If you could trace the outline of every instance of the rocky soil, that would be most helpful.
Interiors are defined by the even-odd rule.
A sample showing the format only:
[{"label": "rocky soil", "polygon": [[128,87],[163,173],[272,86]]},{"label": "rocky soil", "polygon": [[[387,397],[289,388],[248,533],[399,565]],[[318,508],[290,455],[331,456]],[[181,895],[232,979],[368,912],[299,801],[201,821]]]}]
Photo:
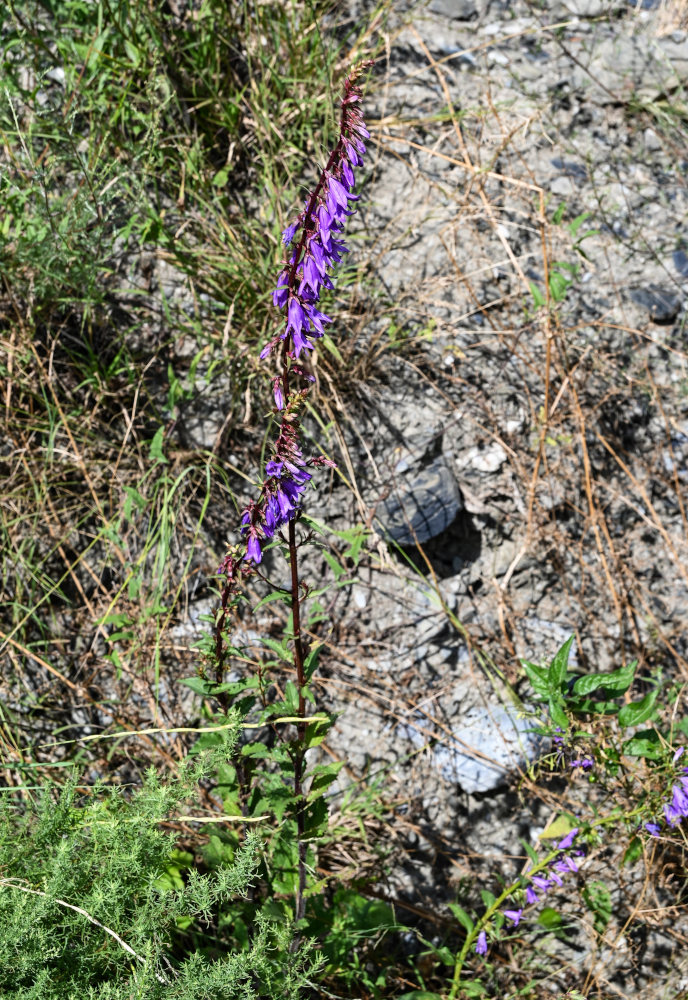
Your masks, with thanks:
[{"label": "rocky soil", "polygon": [[[405,862],[390,875],[389,891],[426,904],[451,895],[469,869],[514,874],[520,836],[533,843],[552,814],[549,797],[514,794],[526,763],[543,750],[522,713],[529,696],[517,661],[524,656],[543,661],[575,632],[574,664],[581,670],[611,669],[637,656],[641,671],[688,677],[688,579],[686,501],[688,442],[687,330],[688,252],[684,83],[688,72],[688,35],[659,7],[589,0],[537,4],[433,0],[425,7],[396,8],[367,109],[375,139],[373,160],[360,204],[355,252],[386,309],[393,303],[395,323],[377,321],[374,305],[362,326],[352,309],[348,329],[363,361],[346,402],[334,407],[338,430],[331,443],[356,492],[335,483],[315,499],[309,512],[340,529],[362,521],[378,536],[377,553],[334,603],[325,695],[340,717],[329,746],[358,774],[385,771],[388,792],[402,800],[410,831]],[[616,908],[604,940],[595,951],[582,933],[560,958],[584,969],[601,996],[675,996],[688,985],[687,966],[675,957],[678,930],[654,926],[642,949],[624,930],[632,895],[623,877],[610,870]],[[590,862],[599,878],[610,863],[603,850]]]},{"label": "rocky soil", "polygon": [[[374,141],[351,238],[353,268],[338,292],[336,342],[351,366],[346,380],[326,354],[319,360],[316,406],[329,424],[309,427],[317,445],[335,456],[343,476],[321,477],[307,513],[342,533],[359,524],[368,537],[368,555],[327,604],[332,628],[315,630],[325,649],[317,695],[339,716],[328,752],[348,762],[347,776],[377,776],[405,831],[385,888],[389,896],[432,914],[439,900],[454,900],[468,876],[514,876],[524,852],[519,839],[532,843],[557,813],[557,793],[523,781],[528,766],[546,747],[534,733],[519,657],[545,661],[574,632],[573,662],[581,671],[611,669],[637,656],[641,672],[688,678],[688,592],[687,527],[688,389],[686,311],[688,272],[686,99],[688,36],[663,6],[594,0],[556,0],[550,3],[431,0],[426,5],[398,3],[381,30],[386,44],[365,103]],[[643,941],[625,930],[634,905],[662,910],[675,896],[641,901],[632,878],[602,846],[589,860],[590,870],[612,888],[614,909],[605,937],[595,945],[575,892],[567,905],[579,929],[565,943],[543,936],[542,951],[556,960],[551,993],[570,988],[569,963],[595,996],[674,997],[688,986],[688,966],[676,949],[688,927],[634,917]],[[230,467],[240,465],[241,439],[226,441],[227,389],[211,385],[178,421],[182,448],[215,450]],[[212,601],[201,588],[169,635],[177,651],[201,635]],[[328,29],[344,33],[368,8],[355,2],[340,8]],[[304,579],[334,582],[331,567],[316,554],[304,557]],[[151,261],[153,283],[175,300],[174,275],[163,261]],[[209,575],[223,539],[221,531],[195,560]],[[569,807],[590,797],[592,788],[581,775]],[[179,696],[173,685],[158,695],[172,713]],[[236,516],[216,511],[212,523],[224,531]],[[194,345],[178,341],[180,361]],[[272,611],[254,627],[270,626]]]},{"label": "rocky soil", "polygon": [[[688,34],[664,4],[584,0],[492,2],[488,0],[435,0],[411,6],[400,0],[380,30],[385,43],[365,102],[373,140],[351,239],[352,270],[337,292],[335,341],[351,365],[345,381],[326,354],[318,363],[315,405],[326,423],[309,428],[319,447],[334,455],[342,475],[321,476],[307,514],[343,533],[361,524],[368,553],[327,603],[331,626],[315,628],[325,650],[317,696],[340,717],[328,741],[330,753],[348,762],[348,777],[379,776],[405,832],[385,887],[390,896],[431,914],[441,900],[454,900],[470,874],[514,876],[523,860],[522,839],[532,844],[557,812],[556,782],[538,791],[524,775],[546,746],[533,732],[520,657],[544,661],[574,632],[573,662],[581,671],[610,669],[638,657],[641,673],[688,680],[688,326],[688,141]],[[685,917],[641,918],[633,906],[660,911],[676,893],[648,900],[603,845],[587,863],[612,888],[614,909],[606,934],[598,944],[584,921],[566,944],[543,936],[542,948],[555,962],[552,996],[569,988],[568,966],[599,997],[677,997],[688,988]],[[226,441],[227,388],[210,384],[177,421],[180,452],[210,449],[232,469],[250,433],[263,434],[262,414],[245,419],[241,439]],[[200,535],[188,533],[198,580],[212,577],[236,512],[231,505],[212,514]],[[212,600],[200,582],[171,627],[161,660],[200,638]],[[156,697],[169,717],[194,717],[196,701],[162,668]],[[184,310],[186,293],[166,262],[151,260],[148,289]],[[372,5],[354,0],[340,8],[327,29],[343,33]],[[304,579],[334,582],[331,567],[316,554],[304,559]],[[138,679],[131,688],[143,707],[154,703],[151,686]],[[91,708],[71,720],[86,727],[111,721]],[[594,790],[580,774],[572,802],[588,800]],[[581,922],[576,893],[560,905]],[[195,346],[179,339],[178,360],[187,360]],[[641,938],[625,931],[632,911]]]}]

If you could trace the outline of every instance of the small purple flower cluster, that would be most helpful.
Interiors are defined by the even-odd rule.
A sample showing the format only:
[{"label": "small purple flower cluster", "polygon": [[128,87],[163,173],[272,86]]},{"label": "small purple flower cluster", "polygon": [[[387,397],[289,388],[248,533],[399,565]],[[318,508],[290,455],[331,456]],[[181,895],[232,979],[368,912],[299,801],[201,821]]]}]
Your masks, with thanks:
[{"label": "small purple flower cluster", "polygon": [[[304,210],[282,233],[284,246],[293,245],[297,234],[301,229],[301,236],[278,278],[277,286],[273,294],[273,303],[280,309],[287,308],[287,322],[284,330],[263,348],[260,358],[266,358],[280,341],[290,341],[286,352],[297,359],[303,349],[313,350],[314,345],[308,337],[323,337],[325,324],[332,322],[332,318],[316,309],[322,287],[331,290],[334,286],[328,271],[340,262],[348,249],[339,236],[351,211],[347,205],[360,197],[353,193],[355,183],[354,168],[362,165],[366,149],[364,140],[370,137],[357,104],[361,97],[360,89],[354,84],[360,68],[346,80],[341,105],[340,136],[316,187],[306,200]],[[276,398],[278,408],[282,408]]]},{"label": "small purple flower cluster", "polygon": [[[555,731],[556,735],[552,737],[552,742],[555,748],[555,763],[559,765],[565,764],[569,756],[572,756],[572,749],[566,744],[562,735],[563,731],[561,727],[556,727]],[[594,767],[594,759],[589,756],[585,755],[579,758],[568,760],[568,766],[575,769],[580,768],[586,773]]]},{"label": "small purple flower cluster", "polygon": [[[688,767],[683,767],[677,783],[673,784],[671,791],[671,798],[663,803],[663,811],[667,825],[672,828],[678,826],[684,818],[688,817]],[[654,837],[658,837],[661,831],[661,824],[654,822],[648,822],[643,825],[649,834]],[[684,753],[685,747],[681,745],[674,754],[672,763],[675,765]]]},{"label": "small purple flower cluster", "polygon": [[258,501],[251,501],[242,514],[242,531],[247,538],[247,549],[245,557],[257,564],[262,560],[261,539],[271,540],[277,530],[294,517],[300,508],[301,495],[312,477],[307,467],[327,465],[334,466],[333,462],[321,456],[304,461],[299,442],[299,423],[296,413],[309,390],[305,389],[291,394],[287,404],[271,459],[266,463],[264,479]]},{"label": "small purple flower cluster", "polygon": [[[307,467],[335,465],[323,456],[304,460],[299,441],[299,414],[314,378],[297,360],[302,351],[315,348],[311,339],[322,337],[331,318],[316,308],[322,288],[334,288],[328,271],[341,261],[347,248],[339,237],[347,217],[353,214],[347,204],[359,198],[353,192],[355,181],[353,168],[362,165],[368,133],[359,106],[361,91],[356,81],[369,62],[356,66],[344,84],[338,140],[314,190],[306,200],[304,211],[282,232],[283,245],[294,247],[279,276],[273,298],[274,305],[286,311],[286,323],[283,330],[266,345],[260,355],[263,360],[282,342],[282,372],[271,380],[276,409],[280,415],[280,427],[257,499],[250,502],[242,512],[241,523],[246,546],[243,558],[251,567],[262,562],[262,545],[282,527],[296,517],[301,508],[302,494],[312,477]],[[296,380],[307,385],[303,388],[293,388]],[[224,562],[218,571],[226,574],[228,567]]]},{"label": "small purple flower cluster", "polygon": [[[574,840],[579,832],[578,828],[574,828],[557,844],[558,856],[551,861],[545,873],[530,875],[526,872],[531,884],[526,887],[524,906],[517,909],[509,909],[502,911],[513,927],[517,927],[521,920],[525,906],[536,904],[553,886],[563,887],[563,876],[578,872],[579,868],[573,856],[580,858],[585,854],[581,849],[571,851]],[[476,953],[482,955],[487,954],[487,935],[485,930],[480,930],[475,949]],[[540,896],[536,890],[540,890]]]}]

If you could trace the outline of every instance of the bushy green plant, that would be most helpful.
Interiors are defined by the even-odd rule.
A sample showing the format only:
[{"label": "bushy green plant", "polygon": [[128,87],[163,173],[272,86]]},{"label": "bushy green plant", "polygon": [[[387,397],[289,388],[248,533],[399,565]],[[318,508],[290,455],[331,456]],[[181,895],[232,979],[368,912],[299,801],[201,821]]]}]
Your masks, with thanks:
[{"label": "bushy green plant", "polygon": [[[279,996],[296,997],[313,967],[303,951],[298,959],[291,955],[289,923],[281,913],[279,923],[264,913],[257,913],[246,949],[234,950],[226,932],[238,903],[249,893],[259,864],[260,837],[250,832],[228,862],[226,857],[206,871],[190,864],[194,856],[177,849],[180,808],[198,797],[200,785],[227,759],[236,739],[236,726],[216,750],[202,752],[180,763],[176,776],[162,779],[151,768],[137,790],[101,783],[85,787],[74,773],[63,786],[47,784],[33,802],[5,793],[0,803],[0,994],[10,1000],[72,1000],[76,998],[202,998]],[[198,947],[188,948],[189,935],[196,935]]]}]

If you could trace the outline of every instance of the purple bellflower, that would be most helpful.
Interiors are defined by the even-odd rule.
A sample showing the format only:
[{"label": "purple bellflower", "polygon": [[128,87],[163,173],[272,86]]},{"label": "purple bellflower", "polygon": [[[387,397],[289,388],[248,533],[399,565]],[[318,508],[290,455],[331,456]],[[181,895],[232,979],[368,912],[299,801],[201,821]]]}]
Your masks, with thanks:
[{"label": "purple bellflower", "polygon": [[[674,828],[680,824],[682,820],[688,817],[688,767],[684,767],[671,789],[671,797],[666,800],[662,806],[665,821],[668,827]],[[661,830],[661,826],[659,821],[644,822],[644,829],[653,837],[659,837]],[[679,746],[673,754],[672,762],[673,766],[679,761],[685,750],[685,746]]]},{"label": "purple bellflower", "polygon": [[[562,876],[566,876],[578,872],[578,867],[570,853],[575,839],[579,832],[579,828],[574,828],[559,841],[557,845],[558,855],[549,864],[545,872],[528,876],[532,885],[528,885],[525,890],[525,905],[529,906],[538,902],[541,898],[535,890],[539,889],[543,896],[555,885],[560,887],[564,884]],[[516,910],[504,910],[502,914],[512,921],[513,926],[517,926],[523,913],[523,908]],[[574,852],[577,856],[582,856],[584,852],[579,850]]]},{"label": "purple bellflower", "polygon": [[487,954],[487,936],[485,930],[481,930],[478,936],[477,943],[476,942],[475,952],[480,955],[484,955]]},{"label": "purple bellflower", "polygon": [[356,82],[366,63],[354,69],[344,85],[338,140],[314,190],[306,199],[304,210],[283,232],[282,241],[285,246],[294,248],[280,273],[273,296],[274,305],[281,310],[287,307],[287,322],[283,331],[267,345],[260,357],[266,357],[282,341],[288,358],[299,358],[302,352],[313,350],[314,344],[305,334],[316,340],[324,335],[324,324],[332,322],[331,318],[315,309],[322,288],[331,289],[333,285],[329,272],[349,250],[339,237],[350,214],[349,203],[357,201],[359,196],[354,194],[355,178],[353,167],[361,166],[366,149],[364,140],[369,138],[359,106],[361,92]]},{"label": "purple bellflower", "polygon": [[298,516],[306,486],[312,477],[308,467],[335,465],[323,456],[304,460],[299,441],[299,415],[314,377],[298,359],[314,350],[316,341],[323,337],[332,318],[317,308],[322,290],[334,288],[331,272],[349,250],[340,238],[347,219],[353,213],[348,204],[356,201],[354,168],[362,165],[369,133],[365,126],[359,104],[362,96],[357,81],[369,63],[365,62],[354,68],[344,84],[339,127],[339,138],[312,193],[306,198],[303,211],[282,232],[282,243],[287,249],[273,294],[273,305],[286,314],[281,332],[276,333],[260,352],[261,359],[266,359],[281,344],[282,373],[272,377],[272,390],[276,411],[280,416],[279,432],[261,484],[259,498],[250,502],[242,513],[241,522],[245,545],[244,558],[248,571],[262,561],[263,546],[281,528]]}]

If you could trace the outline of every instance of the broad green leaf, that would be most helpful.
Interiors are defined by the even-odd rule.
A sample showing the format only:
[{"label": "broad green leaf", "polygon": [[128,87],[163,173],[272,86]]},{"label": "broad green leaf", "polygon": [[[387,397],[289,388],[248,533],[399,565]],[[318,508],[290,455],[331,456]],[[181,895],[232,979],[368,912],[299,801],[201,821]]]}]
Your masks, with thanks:
[{"label": "broad green leaf", "polygon": [[322,794],[327,787],[335,780],[339,772],[344,765],[345,761],[338,761],[325,765],[318,765],[311,771],[312,777],[311,784],[307,796],[309,801]]},{"label": "broad green leaf", "polygon": [[658,688],[647,693],[644,698],[639,701],[625,705],[621,708],[618,715],[619,723],[623,728],[626,728],[641,724],[649,719],[654,714],[654,706],[658,696]]},{"label": "broad green leaf", "polygon": [[291,604],[291,592],[284,590],[277,590],[267,595],[258,602],[253,609],[254,614],[265,605],[279,600],[287,604]]},{"label": "broad green leaf", "polygon": [[293,681],[288,681],[285,686],[283,703],[286,709],[287,715],[295,715],[298,713],[299,705],[299,694],[297,686],[295,685]]},{"label": "broad green leaf", "polygon": [[519,841],[523,847],[526,853],[532,862],[536,865],[540,860],[537,851],[533,848],[534,847],[522,838],[519,838]]},{"label": "broad green leaf", "polygon": [[309,838],[322,836],[327,831],[328,821],[328,810],[326,801],[324,797],[320,796],[309,803],[304,810],[304,835]]},{"label": "broad green leaf", "polygon": [[472,932],[474,928],[474,922],[467,912],[459,905],[455,903],[449,903],[448,908],[453,915],[461,925],[465,928],[468,933]]},{"label": "broad green leaf", "polygon": [[552,299],[556,302],[560,302],[564,300],[568,289],[572,281],[557,271],[553,271],[549,277],[550,292]]},{"label": "broad green leaf", "polygon": [[568,228],[572,236],[575,236],[582,224],[591,216],[591,212],[586,211],[577,216],[570,224]]},{"label": "broad green leaf", "polygon": [[163,446],[165,427],[159,427],[149,445],[149,457],[163,464],[167,464],[167,460],[163,453]]},{"label": "broad green leaf", "polygon": [[574,685],[574,693],[584,696],[603,686],[607,691],[619,694],[624,693],[632,684],[636,669],[637,661],[632,661],[631,663],[610,673],[605,674],[599,673],[586,675],[578,678]]},{"label": "broad green leaf", "polygon": [[197,676],[188,678],[182,678],[179,682],[190,688],[194,693],[204,696],[215,696],[219,694],[224,693],[235,695],[243,691],[258,687],[259,681],[258,676],[248,677],[240,681],[232,682],[227,682],[219,684],[209,680]]},{"label": "broad green leaf", "polygon": [[563,729],[568,729],[568,718],[565,711],[564,712],[563,704],[560,698],[556,698],[550,697],[548,705],[551,719],[555,724]]},{"label": "broad green leaf", "polygon": [[471,998],[484,996],[486,992],[486,987],[478,980],[473,981],[460,981],[459,986],[459,996]]},{"label": "broad green leaf", "polygon": [[327,550],[323,548],[321,551],[322,556],[329,566],[337,580],[346,573],[346,568],[342,566],[336,558]]},{"label": "broad green leaf", "polygon": [[548,671],[548,678],[550,685],[551,691],[559,691],[566,677],[570,652],[575,636],[571,635],[564,643],[557,652],[554,657]]},{"label": "broad green leaf", "polygon": [[548,700],[550,693],[550,689],[547,677],[548,673],[547,669],[525,661],[522,662],[525,672],[536,695],[542,700]]},{"label": "broad green leaf", "polygon": [[212,180],[213,186],[219,187],[223,187],[228,183],[230,168],[228,167],[223,167],[215,174]]},{"label": "broad green leaf", "polygon": [[559,928],[563,922],[561,914],[557,910],[550,906],[546,906],[540,912],[537,919],[539,924],[548,930],[555,930]]},{"label": "broad green leaf", "polygon": [[305,749],[309,749],[319,746],[324,740],[334,720],[329,718],[322,721],[317,721],[307,725],[304,737],[303,744]]},{"label": "broad green leaf", "polygon": [[567,815],[561,813],[540,835],[540,839],[555,839],[560,840],[573,829],[578,825]]},{"label": "broad green leaf", "polygon": [[481,889],[481,898],[486,909],[488,909],[496,902],[496,898],[493,893],[486,889]]},{"label": "broad green leaf", "polygon": [[442,995],[421,990],[415,990],[399,996],[397,1000],[443,1000]]},{"label": "broad green leaf", "polygon": [[552,216],[552,223],[555,225],[559,225],[563,218],[566,211],[566,203],[562,201],[558,206]]},{"label": "broad green leaf", "polygon": [[530,291],[534,301],[536,307],[539,308],[546,304],[546,300],[539,288],[534,282],[530,281],[529,284]]},{"label": "broad green leaf", "polygon": [[293,657],[285,639],[281,643],[269,637],[263,636],[261,640],[262,645],[273,651],[284,661],[291,665],[293,661]]},{"label": "broad green leaf", "polygon": [[321,338],[321,342],[323,346],[339,363],[343,364],[343,359],[336,345],[330,336],[326,332]]},{"label": "broad green leaf", "polygon": [[640,838],[635,835],[631,840],[623,856],[623,864],[633,864],[642,854],[642,842]]},{"label": "broad green leaf", "polygon": [[322,643],[315,643],[307,655],[304,661],[304,674],[307,681],[309,681],[317,668],[319,656],[322,647]]},{"label": "broad green leaf", "polygon": [[659,735],[655,729],[640,731],[623,743],[622,748],[623,753],[629,756],[635,756],[653,760],[659,759],[664,753]]},{"label": "broad green leaf", "polygon": [[271,751],[266,744],[259,742],[252,742],[254,743],[245,744],[241,749],[241,756],[245,757],[269,759],[272,755]]}]

